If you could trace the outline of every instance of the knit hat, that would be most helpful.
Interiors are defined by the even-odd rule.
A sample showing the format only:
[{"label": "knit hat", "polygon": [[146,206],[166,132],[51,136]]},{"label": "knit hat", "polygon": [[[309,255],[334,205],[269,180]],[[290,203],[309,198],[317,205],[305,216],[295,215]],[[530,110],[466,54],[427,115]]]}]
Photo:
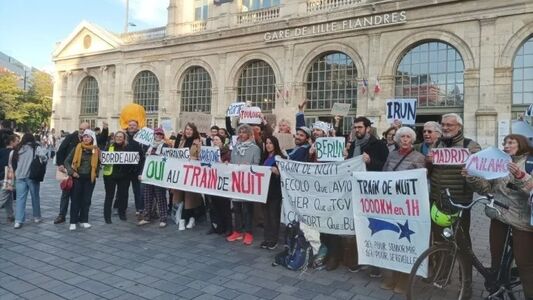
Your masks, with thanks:
[{"label": "knit hat", "polygon": [[331,125],[327,123],[322,121],[318,121],[313,124],[313,129],[317,129],[321,130],[326,134],[324,135],[329,136],[329,132],[331,128],[330,126]]},{"label": "knit hat", "polygon": [[304,126],[296,128],[297,131],[300,130],[304,132],[307,136],[308,138],[311,137],[312,133],[310,129],[308,127]]},{"label": "knit hat", "polygon": [[89,129],[85,129],[85,130],[82,135],[82,137],[87,135],[91,137],[92,138],[94,146],[95,145],[97,145],[96,135],[95,132]]},{"label": "knit hat", "polygon": [[154,130],[154,135],[157,134],[159,134],[164,136],[165,134],[163,128],[159,128],[161,127],[157,128]]}]

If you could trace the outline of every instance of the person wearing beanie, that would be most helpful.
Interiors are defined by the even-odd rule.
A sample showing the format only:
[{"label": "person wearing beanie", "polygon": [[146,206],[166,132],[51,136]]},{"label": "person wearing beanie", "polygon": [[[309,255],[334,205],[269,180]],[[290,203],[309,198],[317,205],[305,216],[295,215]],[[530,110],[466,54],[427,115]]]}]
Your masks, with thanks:
[{"label": "person wearing beanie", "polygon": [[73,182],[71,198],[70,223],[69,230],[76,230],[78,222],[80,226],[87,229],[91,227],[88,221],[89,211],[91,203],[91,199],[98,174],[100,161],[100,151],[97,145],[95,132],[87,128],[83,133],[81,142],[74,148],[65,160],[65,165],[68,175],[73,177]]}]

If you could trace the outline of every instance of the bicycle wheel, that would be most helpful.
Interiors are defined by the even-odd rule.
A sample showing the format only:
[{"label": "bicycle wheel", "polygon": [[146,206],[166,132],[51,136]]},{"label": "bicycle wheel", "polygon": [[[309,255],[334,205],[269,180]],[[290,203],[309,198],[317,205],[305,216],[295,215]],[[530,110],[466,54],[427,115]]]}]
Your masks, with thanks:
[{"label": "bicycle wheel", "polygon": [[[465,292],[465,284],[463,280],[465,277],[464,259],[454,247],[450,244],[433,245],[421,254],[415,262],[410,274],[407,295],[407,299],[462,299]],[[427,263],[428,269],[428,278],[417,275]]]}]

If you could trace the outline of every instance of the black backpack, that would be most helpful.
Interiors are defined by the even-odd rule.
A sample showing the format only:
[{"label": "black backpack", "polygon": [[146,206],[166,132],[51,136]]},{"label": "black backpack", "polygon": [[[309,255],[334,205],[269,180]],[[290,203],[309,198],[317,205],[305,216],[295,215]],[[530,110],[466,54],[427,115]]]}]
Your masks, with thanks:
[{"label": "black backpack", "polygon": [[305,271],[312,262],[312,248],[309,242],[306,240],[304,235],[299,226],[299,222],[293,221],[286,226],[285,249],[275,256],[275,261],[271,264],[274,266],[281,265],[291,270],[299,271],[301,270]]},{"label": "black backpack", "polygon": [[36,148],[35,146],[33,149],[33,159],[30,165],[30,168],[29,179],[41,182],[45,180],[44,179],[46,172],[47,160],[41,161],[40,157],[36,155],[35,156]]}]

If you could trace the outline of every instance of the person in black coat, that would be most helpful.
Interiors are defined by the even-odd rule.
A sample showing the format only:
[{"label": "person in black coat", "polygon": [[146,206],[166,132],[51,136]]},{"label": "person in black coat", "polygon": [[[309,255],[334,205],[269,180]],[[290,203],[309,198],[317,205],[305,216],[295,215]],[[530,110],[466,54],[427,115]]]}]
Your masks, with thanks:
[{"label": "person in black coat", "polygon": [[[56,164],[60,172],[67,173],[67,172],[64,166],[64,162],[67,157],[80,142],[81,141],[81,137],[84,131],[89,128],[89,124],[86,122],[82,122],[79,126],[79,130],[67,135],[59,147],[56,154]],[[60,224],[65,222],[65,218],[68,208],[71,191],[62,191],[61,195],[60,204],[60,209],[59,214],[54,221],[54,224]]]},{"label": "person in black coat", "polygon": [[[128,145],[125,151],[138,152],[140,156],[139,164],[134,166],[130,175],[129,181],[130,180],[134,195],[136,211],[137,218],[139,219],[142,217],[142,213],[144,209],[144,204],[143,200],[141,196],[141,184],[139,179],[142,174],[142,167],[144,164],[146,148],[142,145],[136,141],[134,139],[135,134],[139,131],[138,126],[138,122],[135,120],[130,120],[128,123],[128,127],[126,132],[128,140],[127,141]],[[118,208],[118,203],[116,200],[116,207],[113,208]]]},{"label": "person in black coat", "polygon": [[0,149],[6,148],[8,144],[7,141],[6,143],[8,137],[14,134],[14,132],[12,128],[9,126],[11,126],[9,121],[5,120],[4,120],[0,122]]}]

